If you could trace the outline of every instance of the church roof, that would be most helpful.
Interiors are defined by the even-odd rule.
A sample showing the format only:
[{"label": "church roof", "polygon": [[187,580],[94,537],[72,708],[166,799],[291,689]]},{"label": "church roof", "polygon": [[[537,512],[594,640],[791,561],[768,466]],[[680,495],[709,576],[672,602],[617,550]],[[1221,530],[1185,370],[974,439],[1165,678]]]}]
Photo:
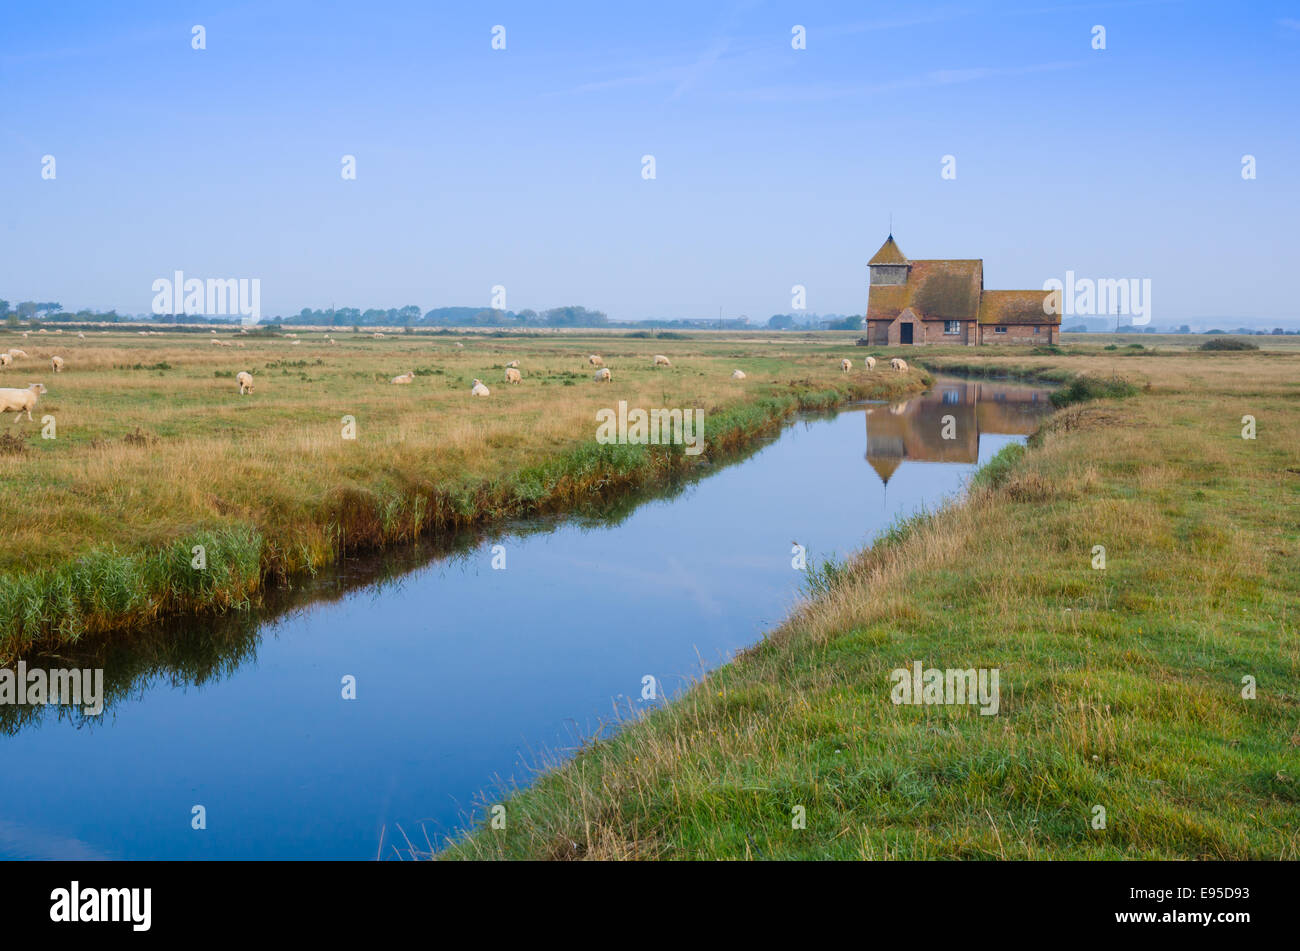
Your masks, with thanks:
[{"label": "church roof", "polygon": [[979,324],[991,325],[1060,324],[1060,313],[1051,314],[1046,312],[1045,300],[1052,292],[1041,290],[984,290],[979,309]]},{"label": "church roof", "polygon": [[868,299],[868,319],[893,318],[909,307],[923,320],[975,320],[979,311],[982,282],[982,260],[930,260],[912,261],[909,279],[904,285],[870,285]]},{"label": "church roof", "polygon": [[868,266],[881,265],[905,265],[909,263],[890,234],[887,239],[873,257],[868,262]]}]

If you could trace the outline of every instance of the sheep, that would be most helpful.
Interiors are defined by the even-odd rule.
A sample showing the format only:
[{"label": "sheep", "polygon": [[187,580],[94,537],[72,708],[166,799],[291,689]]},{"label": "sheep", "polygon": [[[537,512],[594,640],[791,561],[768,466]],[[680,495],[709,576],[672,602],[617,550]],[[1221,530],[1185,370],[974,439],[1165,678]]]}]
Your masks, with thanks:
[{"label": "sheep", "polygon": [[51,359],[51,365],[54,372],[57,373],[62,372],[64,365],[63,359],[59,356],[53,356]]},{"label": "sheep", "polygon": [[237,342],[236,341],[235,346],[239,348],[245,348],[245,343],[241,342]]},{"label": "sheep", "polygon": [[505,364],[505,368],[510,369],[519,367],[519,360],[514,360]]},{"label": "sheep", "polygon": [[392,378],[391,382],[398,385],[405,384],[409,384],[413,383],[415,376],[413,371],[409,371],[406,373]]},{"label": "sheep", "polygon": [[523,379],[519,370],[515,368],[507,368],[505,372],[505,378],[508,383],[515,384],[520,384]]},{"label": "sheep", "polygon": [[23,350],[15,348],[11,348],[8,352],[8,355],[16,359],[20,357],[27,358],[28,354]]},{"label": "sheep", "polygon": [[486,396],[490,395],[490,389],[478,379],[474,379],[471,391],[471,396]]},{"label": "sheep", "polygon": [[9,353],[5,352],[0,354],[0,366],[9,366],[13,361],[12,357]]},{"label": "sheep", "polygon": [[602,368],[595,374],[594,379],[597,382],[612,382],[612,376],[611,371],[607,368]]},{"label": "sheep", "polygon": [[891,359],[891,367],[895,370],[901,372],[905,372],[908,370],[908,366],[905,360],[896,357]]},{"label": "sheep", "polygon": [[337,341],[336,340],[332,338],[328,338],[329,340],[329,344],[332,345],[337,345]]},{"label": "sheep", "polygon": [[655,366],[664,366],[671,367],[671,361],[664,355],[654,355],[653,362]]},{"label": "sheep", "polygon": [[841,368],[842,372],[849,372],[851,368],[852,364],[849,359],[846,358],[841,360]]},{"label": "sheep", "polygon": [[15,424],[17,424],[24,409],[29,421],[34,421],[31,412],[35,406],[40,394],[46,393],[46,387],[40,382],[29,384],[27,388],[0,388],[0,414],[11,409],[15,412]]},{"label": "sheep", "polygon": [[604,365],[602,356],[593,354],[588,357],[588,361],[591,366],[600,367]]},{"label": "sheep", "polygon": [[864,362],[866,367],[868,371],[873,370],[877,362],[875,357],[869,356],[866,357]]},{"label": "sheep", "polygon": [[253,378],[251,374],[245,371],[242,371],[237,374],[236,379],[239,389],[239,393],[242,395],[253,392],[254,386]]},{"label": "sheep", "polygon": [[39,328],[37,332],[39,334],[44,334],[48,333],[47,329],[43,328]]},{"label": "sheep", "polygon": [[746,374],[741,370],[738,369],[734,370],[731,378],[737,380],[742,380],[746,378]]},{"label": "sheep", "polygon": [[59,328],[54,331],[55,334],[62,334],[63,332],[62,328]]},{"label": "sheep", "polygon": [[[137,331],[138,335],[145,336],[149,335],[150,332],[146,331]],[[23,335],[26,336],[26,334]]]},{"label": "sheep", "polygon": [[85,339],[85,335],[83,331],[78,333],[78,338],[81,339]]},{"label": "sheep", "polygon": [[211,338],[210,341],[211,344],[217,346],[221,346],[221,341],[216,338]]},{"label": "sheep", "polygon": [[[291,341],[291,345],[300,345],[301,341],[297,339],[295,339]],[[228,345],[230,344],[225,344]]]},{"label": "sheep", "polygon": [[385,335],[381,332],[376,332],[372,334],[374,339],[382,339]]},{"label": "sheep", "polygon": [[217,330],[215,329],[211,329],[209,333],[214,335],[217,334]]}]

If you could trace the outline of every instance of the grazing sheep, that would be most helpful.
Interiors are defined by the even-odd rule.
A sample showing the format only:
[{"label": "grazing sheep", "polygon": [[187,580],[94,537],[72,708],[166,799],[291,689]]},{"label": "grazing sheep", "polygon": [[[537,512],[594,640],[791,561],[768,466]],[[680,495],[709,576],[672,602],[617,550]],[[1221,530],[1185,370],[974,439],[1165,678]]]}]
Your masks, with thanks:
[{"label": "grazing sheep", "polygon": [[54,372],[57,373],[62,371],[64,366],[64,360],[59,356],[53,356],[51,359],[51,365]]},{"label": "grazing sheep", "polygon": [[[144,336],[149,335],[150,332],[146,331],[137,331],[138,335]],[[26,334],[23,335],[26,336]]]},{"label": "grazing sheep", "polygon": [[519,368],[519,360],[514,360],[509,362],[504,366],[508,369],[515,368]]},{"label": "grazing sheep", "polygon": [[406,373],[392,378],[391,382],[398,385],[405,384],[412,384],[415,378],[413,370]]},{"label": "grazing sheep", "polygon": [[78,333],[78,338],[81,339],[85,339],[85,335],[83,331]]},{"label": "grazing sheep", "polygon": [[46,393],[46,387],[40,382],[31,384],[26,388],[0,388],[0,413],[11,410],[15,411],[15,423],[16,425],[25,409],[29,421],[33,421],[31,411],[35,406],[40,394]]},{"label": "grazing sheep", "polygon": [[[300,345],[301,341],[296,339],[291,341],[291,345]],[[227,346],[230,344],[226,344]]]},{"label": "grazing sheep", "polygon": [[873,370],[877,362],[875,358],[871,356],[867,356],[864,362],[868,371]]},{"label": "grazing sheep", "polygon": [[455,342],[454,345],[455,348],[463,349],[464,348],[464,344],[460,342]]},{"label": "grazing sheep", "polygon": [[252,375],[245,371],[240,371],[236,377],[240,394],[252,393],[254,388],[254,384]]},{"label": "grazing sheep", "polygon": [[505,378],[508,383],[515,384],[520,384],[522,379],[520,371],[515,368],[507,368],[505,372]]},{"label": "grazing sheep", "polygon": [[382,339],[385,335],[381,332],[373,332],[373,338],[378,339]]},{"label": "grazing sheep", "polygon": [[210,334],[217,334],[217,330],[215,329],[211,329],[210,332]]},{"label": "grazing sheep", "polygon": [[63,330],[60,328],[54,331],[55,334],[62,334]]},{"label": "grazing sheep", "polygon": [[216,338],[211,338],[209,342],[213,345],[220,346],[222,341]]},{"label": "grazing sheep", "polygon": [[7,352],[5,353],[0,353],[0,366],[7,366],[13,363],[13,357]]},{"label": "grazing sheep", "polygon": [[23,350],[15,348],[11,348],[8,352],[8,355],[16,359],[20,357],[27,358],[28,354]]},{"label": "grazing sheep", "polygon": [[332,345],[337,345],[337,341],[333,338],[329,338],[329,344]]},{"label": "grazing sheep", "polygon": [[896,357],[891,359],[891,367],[895,370],[901,372],[905,372],[908,370],[908,366],[905,360]]},{"label": "grazing sheep", "polygon": [[671,361],[664,355],[654,355],[653,361],[655,366],[666,366],[671,367]]},{"label": "grazing sheep", "polygon": [[841,360],[841,368],[842,372],[849,372],[851,368],[852,364],[850,360],[846,358]]},{"label": "grazing sheep", "polygon": [[594,354],[588,357],[588,361],[591,366],[599,367],[604,365],[602,357]]},{"label": "grazing sheep", "polygon": [[475,378],[471,391],[471,395],[476,396],[488,396],[490,393],[490,389],[479,380]]},{"label": "grazing sheep", "polygon": [[595,374],[594,379],[597,382],[612,382],[612,376],[611,371],[607,368],[602,368]]},{"label": "grazing sheep", "polygon": [[48,333],[47,329],[43,328],[39,328],[37,332],[39,334],[44,334]]},{"label": "grazing sheep", "polygon": [[734,370],[731,378],[737,380],[742,380],[746,378],[746,374],[741,370],[738,369]]}]

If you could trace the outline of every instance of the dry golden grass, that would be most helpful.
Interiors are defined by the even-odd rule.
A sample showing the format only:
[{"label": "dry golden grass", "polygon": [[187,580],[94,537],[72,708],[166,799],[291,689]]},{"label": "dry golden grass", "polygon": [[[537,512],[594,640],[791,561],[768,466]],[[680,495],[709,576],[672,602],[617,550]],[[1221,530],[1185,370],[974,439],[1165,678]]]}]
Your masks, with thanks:
[{"label": "dry golden grass", "polygon": [[[281,575],[326,564],[342,550],[407,541],[424,531],[569,505],[694,461],[680,453],[593,453],[597,411],[626,400],[632,407],[697,407],[706,410],[706,446],[714,452],[751,425],[793,408],[800,399],[834,400],[920,388],[923,373],[839,372],[839,357],[854,352],[851,335],[769,335],[761,345],[724,334],[691,334],[679,339],[639,338],[625,334],[385,335],[335,330],[333,346],[322,332],[299,331],[297,342],[283,335],[221,333],[231,347],[214,346],[210,334],[173,332],[143,337],[129,331],[20,337],[0,331],[0,348],[21,347],[30,357],[0,371],[0,386],[42,381],[49,387],[36,412],[54,419],[56,439],[41,438],[41,424],[0,416],[0,426],[26,435],[25,451],[0,453],[0,490],[13,501],[0,554],[0,610],[24,614],[25,641],[58,627],[64,637],[112,623],[110,607],[89,611],[67,588],[94,593],[100,582],[47,576],[108,545],[116,556],[174,548],[177,557],[198,531],[215,531],[263,572]],[[174,591],[170,601],[126,599],[139,617],[190,605]],[[599,352],[613,372],[613,383],[596,384],[586,356]],[[233,580],[220,597],[230,603],[248,594],[248,583]],[[254,376],[255,392],[240,396],[234,374],[246,370]],[[504,363],[520,360],[523,384],[505,383]],[[64,602],[59,612],[47,612],[40,603],[52,591]],[[474,377],[492,388],[487,399],[469,396]],[[343,416],[355,418],[356,439],[343,439]],[[49,359],[57,353],[66,361],[64,373],[52,374]],[[412,370],[415,383],[396,387],[391,377]],[[672,368],[653,366],[656,352],[670,356]],[[157,585],[177,588],[161,565]],[[132,572],[101,564],[97,570],[120,576]],[[731,380],[734,368],[745,369],[748,380]],[[752,419],[740,410],[762,408]]]}]

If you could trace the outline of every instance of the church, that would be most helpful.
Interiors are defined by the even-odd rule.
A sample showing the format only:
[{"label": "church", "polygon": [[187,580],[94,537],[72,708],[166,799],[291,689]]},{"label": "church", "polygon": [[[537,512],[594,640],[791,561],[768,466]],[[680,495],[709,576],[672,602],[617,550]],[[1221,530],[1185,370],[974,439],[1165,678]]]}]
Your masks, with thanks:
[{"label": "church", "polygon": [[1059,342],[1060,324],[1059,292],[1040,290],[984,290],[982,259],[910,260],[901,251],[891,234],[868,263],[870,273],[865,345],[938,344],[982,345],[998,343],[1053,344]]}]

